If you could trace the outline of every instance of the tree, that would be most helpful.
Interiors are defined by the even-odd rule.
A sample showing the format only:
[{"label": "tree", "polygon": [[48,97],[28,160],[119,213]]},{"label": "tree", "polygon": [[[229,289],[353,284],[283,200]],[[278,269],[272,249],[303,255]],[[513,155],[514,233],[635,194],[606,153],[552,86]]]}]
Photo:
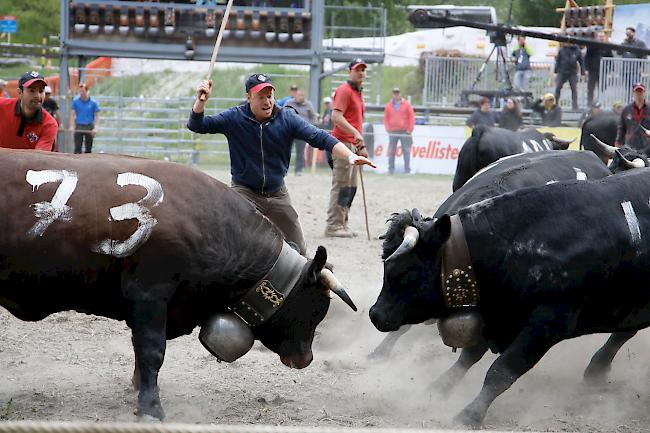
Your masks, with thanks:
[{"label": "tree", "polygon": [[17,17],[18,27],[18,32],[12,36],[12,41],[19,43],[42,44],[43,38],[52,35],[58,35],[60,27],[60,0],[0,0],[0,14],[5,15],[13,15]]}]

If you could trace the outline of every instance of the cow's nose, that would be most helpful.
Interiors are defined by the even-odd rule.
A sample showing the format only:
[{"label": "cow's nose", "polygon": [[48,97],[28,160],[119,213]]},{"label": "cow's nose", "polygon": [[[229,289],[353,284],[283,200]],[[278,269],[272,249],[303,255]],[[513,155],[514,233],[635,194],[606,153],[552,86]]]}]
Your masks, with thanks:
[{"label": "cow's nose", "polygon": [[370,307],[369,313],[370,319],[374,326],[381,332],[389,332],[396,331],[400,326],[390,323],[386,311],[376,306]]},{"label": "cow's nose", "polygon": [[313,359],[313,354],[310,350],[309,352],[299,355],[287,356],[281,356],[281,362],[288,367],[297,369],[301,369],[305,368],[310,365]]}]

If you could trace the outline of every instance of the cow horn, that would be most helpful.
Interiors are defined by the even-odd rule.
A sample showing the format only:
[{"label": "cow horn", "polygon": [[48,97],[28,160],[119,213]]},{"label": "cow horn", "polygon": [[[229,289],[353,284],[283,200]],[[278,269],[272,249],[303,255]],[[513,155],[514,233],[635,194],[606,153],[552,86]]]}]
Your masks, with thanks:
[{"label": "cow horn", "polygon": [[607,144],[603,142],[599,139],[593,134],[589,134],[594,141],[600,150],[608,156],[613,157],[617,149],[615,146],[612,146]]},{"label": "cow horn", "polygon": [[389,261],[405,254],[412,250],[416,245],[419,238],[419,233],[417,229],[413,226],[409,226],[405,229],[402,243],[400,245],[385,261]]},{"label": "cow horn", "polygon": [[572,142],[576,140],[576,138],[574,138],[570,140],[564,140],[554,135],[553,134],[552,138],[554,141],[562,145],[562,146],[566,146],[568,147]]},{"label": "cow horn", "polygon": [[644,168],[645,166],[645,162],[642,158],[636,158],[630,162],[618,149],[614,152],[621,158],[623,167],[627,170],[629,169],[640,168]]},{"label": "cow horn", "polygon": [[342,285],[334,275],[329,269],[323,269],[320,274],[320,280],[325,284],[327,288],[333,292],[343,300],[352,310],[356,312],[357,308],[347,293],[345,289]]}]

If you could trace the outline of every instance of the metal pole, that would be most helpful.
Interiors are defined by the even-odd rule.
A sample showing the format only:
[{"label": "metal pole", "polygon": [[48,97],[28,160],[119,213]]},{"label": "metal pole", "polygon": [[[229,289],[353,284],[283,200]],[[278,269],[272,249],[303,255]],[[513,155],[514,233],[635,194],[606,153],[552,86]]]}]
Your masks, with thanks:
[{"label": "metal pole", "polygon": [[61,0],[61,5],[60,26],[61,30],[60,35],[60,56],[59,79],[59,98],[61,122],[62,129],[57,132],[57,141],[60,153],[69,151],[66,139],[68,136],[66,132],[68,128],[69,118],[69,112],[70,102],[67,96],[68,82],[68,64],[67,41],[69,33],[69,11],[68,0]]}]

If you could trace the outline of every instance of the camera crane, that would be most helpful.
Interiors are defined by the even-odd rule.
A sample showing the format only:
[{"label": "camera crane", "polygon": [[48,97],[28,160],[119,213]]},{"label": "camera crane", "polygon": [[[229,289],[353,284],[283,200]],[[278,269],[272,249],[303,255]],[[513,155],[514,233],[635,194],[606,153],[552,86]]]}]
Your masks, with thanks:
[{"label": "camera crane", "polygon": [[[650,49],[633,46],[598,41],[593,39],[521,29],[507,25],[461,19],[456,17],[463,15],[452,9],[441,7],[410,6],[409,21],[417,28],[445,28],[459,26],[487,30],[491,41],[495,46],[489,56],[499,47],[505,45],[506,35],[513,35],[554,41],[583,46],[610,49],[614,52],[629,52],[642,55],[650,55]],[[467,95],[472,94],[479,94],[488,96],[497,97],[519,96],[530,97],[530,93],[513,90],[509,79],[501,81],[505,83],[505,88],[497,91],[476,91],[474,88],[485,68],[485,63],[481,69],[477,78],[470,90],[463,91],[462,102],[468,104]],[[499,62],[499,56],[496,61]]]}]

